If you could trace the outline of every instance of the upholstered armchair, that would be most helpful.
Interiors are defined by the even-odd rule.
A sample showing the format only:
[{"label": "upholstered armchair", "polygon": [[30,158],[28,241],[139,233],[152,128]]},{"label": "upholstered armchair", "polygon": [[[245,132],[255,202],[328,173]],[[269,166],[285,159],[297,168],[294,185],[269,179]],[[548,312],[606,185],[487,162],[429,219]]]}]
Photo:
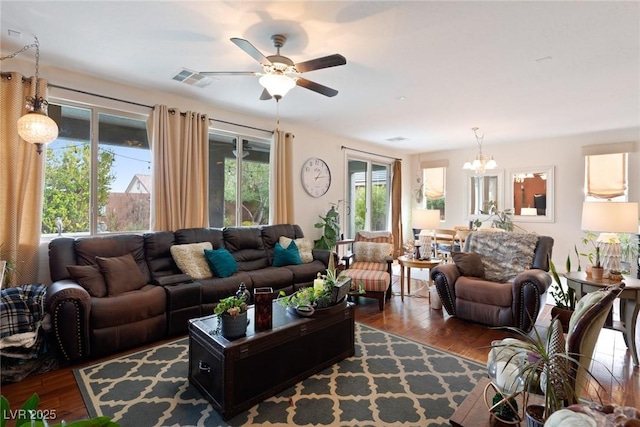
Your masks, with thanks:
[{"label": "upholstered armchair", "polygon": [[477,231],[468,235],[462,252],[452,252],[454,263],[439,265],[430,272],[443,305],[448,314],[464,319],[492,326],[514,326],[526,332],[531,330],[539,313],[541,306],[545,302],[546,292],[553,279],[548,273],[553,241],[552,237],[521,233],[500,233]]},{"label": "upholstered armchair", "polygon": [[363,296],[367,298],[378,298],[380,312],[384,309],[385,300],[389,300],[391,296],[391,268],[393,261],[393,234],[387,231],[361,231],[356,234],[353,244],[353,250],[351,255],[343,257],[346,267],[342,273],[352,279],[352,290],[357,291],[362,286],[365,292]]}]

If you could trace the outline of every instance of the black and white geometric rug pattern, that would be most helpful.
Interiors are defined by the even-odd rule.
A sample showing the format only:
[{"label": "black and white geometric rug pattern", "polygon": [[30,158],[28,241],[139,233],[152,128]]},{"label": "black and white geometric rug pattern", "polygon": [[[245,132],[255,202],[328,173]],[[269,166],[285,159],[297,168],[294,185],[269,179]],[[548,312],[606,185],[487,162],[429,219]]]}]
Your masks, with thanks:
[{"label": "black and white geometric rug pattern", "polygon": [[188,342],[186,338],[73,371],[91,417],[103,415],[124,426],[366,426],[447,426],[451,415],[481,377],[486,376],[486,368],[479,364],[383,331],[356,323],[356,354],[270,398],[225,422],[197,390],[190,386],[188,380]]}]

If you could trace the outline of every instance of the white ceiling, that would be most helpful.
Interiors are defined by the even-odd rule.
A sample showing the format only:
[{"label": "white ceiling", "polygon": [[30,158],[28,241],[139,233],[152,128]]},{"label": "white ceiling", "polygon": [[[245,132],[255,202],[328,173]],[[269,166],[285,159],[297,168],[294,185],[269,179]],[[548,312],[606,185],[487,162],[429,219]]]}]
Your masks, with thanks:
[{"label": "white ceiling", "polygon": [[[0,1],[2,55],[6,55],[32,42],[33,34],[40,38],[41,64],[93,75],[109,80],[197,99],[217,107],[261,117],[275,117],[275,101],[259,101],[261,89],[255,76],[224,76],[202,89],[171,80],[181,67],[202,71],[260,71],[259,64],[229,40],[232,36],[246,39],[266,55],[276,54],[269,37],[282,33],[289,38],[281,53],[296,63],[336,53],[346,56],[347,65],[304,73],[305,78],[339,90],[339,94],[331,99],[297,86],[280,103],[280,121],[317,127],[345,137],[395,147],[406,154],[476,145],[471,127],[478,126],[485,135],[485,146],[496,144],[640,126],[640,2],[636,1],[554,1],[514,2],[359,1],[306,2],[246,1]],[[8,29],[22,32],[22,40],[9,38]],[[2,70],[11,70],[10,61],[2,61]],[[407,138],[400,142],[386,142],[395,137]]]}]

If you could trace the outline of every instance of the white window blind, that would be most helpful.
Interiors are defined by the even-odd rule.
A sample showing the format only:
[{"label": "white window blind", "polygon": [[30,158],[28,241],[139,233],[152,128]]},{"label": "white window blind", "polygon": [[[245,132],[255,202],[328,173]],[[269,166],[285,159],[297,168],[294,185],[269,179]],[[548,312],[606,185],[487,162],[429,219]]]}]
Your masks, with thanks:
[{"label": "white window blind", "polygon": [[626,159],[627,153],[612,153],[614,154],[592,155],[586,156],[586,194],[589,196],[604,199],[609,199],[625,195],[627,174],[626,169]]},{"label": "white window blind", "polygon": [[438,167],[436,168],[430,168],[424,169],[425,191],[425,196],[429,199],[439,199],[445,196],[445,167]]}]

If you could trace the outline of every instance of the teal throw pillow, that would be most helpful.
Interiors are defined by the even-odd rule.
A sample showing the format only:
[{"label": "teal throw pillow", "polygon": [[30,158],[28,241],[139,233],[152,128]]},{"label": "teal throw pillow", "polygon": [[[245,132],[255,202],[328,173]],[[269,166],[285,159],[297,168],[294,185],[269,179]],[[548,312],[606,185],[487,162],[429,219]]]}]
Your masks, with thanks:
[{"label": "teal throw pillow", "polygon": [[220,248],[215,250],[204,249],[204,254],[211,270],[215,275],[222,278],[231,276],[238,271],[238,266],[236,261],[228,250],[224,248]]},{"label": "teal throw pillow", "polygon": [[299,253],[299,251],[295,241],[291,241],[291,242],[287,248],[282,247],[279,242],[276,243],[274,249],[274,255],[273,266],[277,267],[289,265],[295,265],[303,263]]}]

